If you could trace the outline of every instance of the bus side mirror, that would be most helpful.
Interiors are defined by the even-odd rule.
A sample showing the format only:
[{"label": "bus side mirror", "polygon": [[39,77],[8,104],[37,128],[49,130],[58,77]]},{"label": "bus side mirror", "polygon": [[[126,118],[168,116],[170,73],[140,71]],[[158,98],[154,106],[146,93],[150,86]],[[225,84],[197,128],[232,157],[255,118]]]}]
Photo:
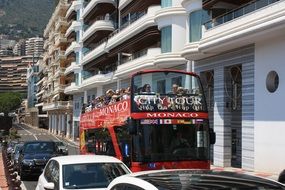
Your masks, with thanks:
[{"label": "bus side mirror", "polygon": [[134,135],[138,134],[137,133],[137,128],[135,120],[131,118],[128,118],[127,121],[127,123],[129,134]]},{"label": "bus side mirror", "polygon": [[209,127],[209,134],[210,140],[210,144],[215,144],[216,140],[216,134],[211,127],[210,129]]}]

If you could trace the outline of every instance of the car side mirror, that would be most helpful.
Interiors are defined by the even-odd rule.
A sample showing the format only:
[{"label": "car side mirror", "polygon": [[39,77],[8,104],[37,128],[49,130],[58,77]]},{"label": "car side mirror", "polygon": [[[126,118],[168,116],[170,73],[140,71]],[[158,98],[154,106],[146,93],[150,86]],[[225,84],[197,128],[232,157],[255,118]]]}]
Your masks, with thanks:
[{"label": "car side mirror", "polygon": [[49,183],[44,184],[44,189],[47,190],[54,190],[54,186],[55,186],[53,182],[49,182]]},{"label": "car side mirror", "polygon": [[210,129],[209,127],[209,134],[210,140],[210,144],[215,144],[216,140],[216,134],[211,127]]}]

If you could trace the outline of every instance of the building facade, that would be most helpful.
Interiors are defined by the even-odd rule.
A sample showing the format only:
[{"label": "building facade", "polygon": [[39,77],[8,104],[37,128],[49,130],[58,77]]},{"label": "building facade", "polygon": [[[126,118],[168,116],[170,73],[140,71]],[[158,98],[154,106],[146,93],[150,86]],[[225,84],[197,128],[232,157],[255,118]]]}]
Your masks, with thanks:
[{"label": "building facade", "polygon": [[26,40],[25,45],[25,54],[27,55],[31,55],[35,57],[37,57],[42,56],[43,52],[43,48],[44,42],[43,38],[37,37],[33,37],[35,38],[30,38]]},{"label": "building facade", "polygon": [[[54,134],[65,136],[69,138],[71,137],[70,132],[72,130],[71,126],[72,120],[72,97],[63,93],[66,85],[66,82],[64,74],[66,65],[66,58],[65,53],[67,46],[67,41],[64,35],[67,29],[68,24],[65,18],[65,15],[69,5],[67,1],[61,0],[58,4],[44,31],[44,39],[45,37],[44,47],[45,51],[43,57],[43,61],[44,67],[42,71],[41,77],[37,84],[40,88],[39,87],[38,105],[42,105],[42,111],[47,112],[48,120],[48,127],[50,132]],[[45,81],[41,80],[44,78]]]},{"label": "building facade", "polygon": [[[94,0],[87,1],[77,0],[67,2],[69,6],[64,17],[70,24],[64,35],[67,39],[65,79],[67,85],[63,92],[73,97],[72,133],[73,139],[78,138],[78,128],[82,103],[89,104],[92,99],[103,94],[109,89],[118,89],[130,86],[129,75],[134,72],[147,69],[167,68],[198,72],[201,77],[207,97],[211,125],[217,134],[217,140],[213,150],[213,164],[219,166],[230,166],[259,171],[279,173],[285,166],[284,161],[285,155],[282,151],[285,141],[282,135],[285,131],[282,110],[282,95],[285,90],[282,84],[284,69],[283,65],[285,40],[284,36],[285,26],[284,22],[285,2],[281,0],[241,0],[237,1],[225,0],[153,0],[149,1],[139,0],[106,0],[102,1]],[[49,128],[54,129],[54,122],[50,122]]]},{"label": "building facade", "polygon": [[182,56],[195,63],[195,70],[202,78],[207,95],[212,124],[217,135],[217,141],[214,147],[214,165],[239,167],[252,170],[278,173],[285,168],[284,160],[285,156],[282,150],[285,142],[282,136],[285,130],[284,125],[285,121],[281,111],[282,94],[284,93],[283,77],[284,67],[282,63],[285,57],[281,50],[285,44],[285,39],[283,34],[285,30],[284,18],[285,10],[284,1],[273,0],[255,1],[239,0],[241,1],[213,0],[193,1],[185,0],[181,3],[186,10],[188,19],[187,36],[187,41],[182,52]]},{"label": "building facade", "polygon": [[9,57],[1,58],[0,61],[0,93],[9,92],[17,92],[22,94],[24,98],[27,96],[27,82],[26,84],[27,68],[28,64],[26,61],[26,57],[22,57],[18,56],[20,57]]},{"label": "building facade", "polygon": [[24,56],[25,54],[25,49],[26,51],[25,45],[25,41],[26,40],[22,39],[18,41],[13,48],[13,54],[16,56]]}]

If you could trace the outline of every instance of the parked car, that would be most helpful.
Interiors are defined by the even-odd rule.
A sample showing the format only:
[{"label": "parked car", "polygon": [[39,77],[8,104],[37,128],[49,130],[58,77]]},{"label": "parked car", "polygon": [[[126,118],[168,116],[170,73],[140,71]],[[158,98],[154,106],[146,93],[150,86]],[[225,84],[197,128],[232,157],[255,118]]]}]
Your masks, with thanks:
[{"label": "parked car", "polygon": [[56,141],[56,144],[60,152],[64,155],[68,155],[68,148],[66,144],[61,141]]},{"label": "parked car", "polygon": [[42,172],[48,160],[52,157],[58,156],[59,154],[56,144],[54,141],[27,141],[29,142],[25,142],[21,150],[20,151],[20,156],[19,154],[17,169],[18,167],[18,172],[21,178],[21,180],[23,180],[27,177],[34,176],[39,176]]},{"label": "parked car", "polygon": [[16,144],[15,145],[13,149],[13,152],[11,154],[11,160],[15,169],[18,170],[17,168],[18,164],[19,154],[20,156],[20,151],[22,148],[24,144],[23,142],[20,142]]},{"label": "parked car", "polygon": [[128,189],[135,190],[169,190],[173,189],[177,190],[186,189],[201,189],[205,190],[226,189],[248,189],[252,190],[256,189],[271,190],[284,190],[285,188],[281,183],[271,180],[263,178],[239,173],[222,171],[202,170],[180,170],[160,170],[134,173],[121,176],[113,180],[108,186],[107,190],[124,190]]},{"label": "parked car", "polygon": [[121,161],[116,158],[110,156],[94,155],[69,155],[67,156],[63,156],[55,157],[50,159],[41,175],[39,177],[37,185],[36,190],[55,189],[59,190],[68,189],[86,189],[90,190],[101,189],[105,189],[113,179],[117,177],[131,172],[125,164]]},{"label": "parked car", "polygon": [[10,141],[9,143],[8,141],[6,152],[7,150],[7,154],[8,158],[12,159],[11,158],[12,154],[14,150],[15,145],[19,142],[17,141]]}]

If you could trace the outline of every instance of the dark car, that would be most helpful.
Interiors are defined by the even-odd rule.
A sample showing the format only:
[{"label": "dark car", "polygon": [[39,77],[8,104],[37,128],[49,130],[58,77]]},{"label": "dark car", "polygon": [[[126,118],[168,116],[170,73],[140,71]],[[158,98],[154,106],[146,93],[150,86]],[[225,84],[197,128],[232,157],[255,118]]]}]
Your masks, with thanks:
[{"label": "dark car", "polygon": [[56,143],[52,141],[28,141],[30,142],[25,142],[21,150],[20,149],[20,154],[18,160],[18,172],[22,180],[30,176],[36,176],[38,177],[42,172],[47,162],[51,157],[58,156],[59,152]]},{"label": "dark car", "polygon": [[259,177],[233,172],[224,171],[202,170],[189,170],[191,169],[180,170],[158,170],[154,171],[140,172],[129,174],[118,177],[111,182],[106,190],[123,190],[127,189],[138,190],[184,190],[188,189],[219,190],[232,190],[255,190],[259,189],[266,190],[285,190],[285,186],[279,182]]}]

